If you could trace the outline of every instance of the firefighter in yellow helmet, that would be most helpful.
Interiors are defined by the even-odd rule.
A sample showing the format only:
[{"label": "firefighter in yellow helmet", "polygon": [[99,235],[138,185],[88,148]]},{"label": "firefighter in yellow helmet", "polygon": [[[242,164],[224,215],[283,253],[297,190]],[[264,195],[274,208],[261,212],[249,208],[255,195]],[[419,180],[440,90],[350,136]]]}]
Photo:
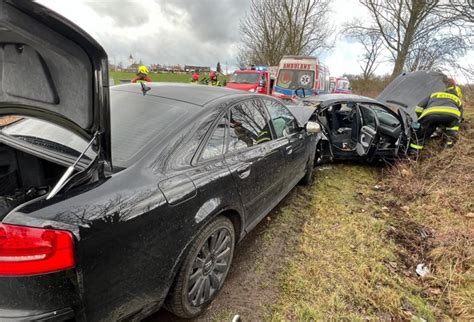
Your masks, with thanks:
[{"label": "firefighter in yellow helmet", "polygon": [[142,65],[140,66],[139,66],[137,70],[136,77],[133,78],[131,82],[133,83],[142,82],[152,82],[152,79],[148,76],[149,72],[148,68],[146,66]]},{"label": "firefighter in yellow helmet", "polygon": [[417,137],[417,142],[410,144],[410,148],[417,150],[423,149],[425,141],[430,138],[437,128],[443,130],[447,138],[444,144],[448,147],[452,147],[456,140],[463,114],[462,91],[460,87],[458,87],[453,79],[447,79],[447,88],[443,91],[433,93],[418,104],[416,108],[416,112],[418,116],[418,122],[420,126],[416,133]]}]

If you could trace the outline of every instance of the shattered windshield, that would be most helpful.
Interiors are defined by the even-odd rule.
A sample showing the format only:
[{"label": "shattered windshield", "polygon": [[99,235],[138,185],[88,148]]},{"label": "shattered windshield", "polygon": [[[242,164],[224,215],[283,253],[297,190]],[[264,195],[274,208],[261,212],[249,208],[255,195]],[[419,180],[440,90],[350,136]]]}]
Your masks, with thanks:
[{"label": "shattered windshield", "polygon": [[299,70],[283,69],[279,71],[279,73],[277,82],[277,86],[284,88],[291,89],[296,89],[300,88],[309,89],[313,88],[314,82],[314,71],[304,70]]},{"label": "shattered windshield", "polygon": [[230,82],[233,83],[253,84],[258,82],[259,78],[259,74],[257,73],[234,73],[231,78]]}]

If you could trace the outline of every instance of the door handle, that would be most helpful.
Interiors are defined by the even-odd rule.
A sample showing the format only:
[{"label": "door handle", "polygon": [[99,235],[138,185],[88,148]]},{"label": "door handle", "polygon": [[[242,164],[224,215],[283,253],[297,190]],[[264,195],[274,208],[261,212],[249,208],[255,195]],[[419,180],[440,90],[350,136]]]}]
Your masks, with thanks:
[{"label": "door handle", "polygon": [[245,165],[240,167],[236,170],[236,171],[239,178],[244,179],[248,177],[250,175],[251,167],[250,165]]},{"label": "door handle", "polygon": [[287,155],[291,155],[293,152],[293,148],[292,146],[288,146],[285,148]]}]

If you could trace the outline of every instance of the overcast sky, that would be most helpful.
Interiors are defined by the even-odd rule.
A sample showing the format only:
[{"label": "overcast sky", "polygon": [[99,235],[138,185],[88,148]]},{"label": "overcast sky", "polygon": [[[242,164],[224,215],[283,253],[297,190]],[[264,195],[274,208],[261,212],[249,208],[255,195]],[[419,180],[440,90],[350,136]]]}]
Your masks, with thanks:
[{"label": "overcast sky", "polygon": [[[219,60],[224,70],[227,63],[229,71],[238,67],[236,59],[239,45],[239,23],[249,6],[249,0],[81,0],[37,0],[42,4],[60,13],[81,27],[99,41],[106,50],[111,62],[128,64],[128,57],[131,53],[136,60],[141,59],[145,64],[158,63],[162,64],[201,65],[215,67]],[[323,54],[320,59],[329,66],[331,75],[341,75],[345,73],[360,74],[360,69],[358,60],[361,54],[361,46],[339,37],[336,41],[336,46],[331,52]],[[342,23],[356,17],[362,17],[367,14],[357,0],[333,0],[332,5],[331,20],[335,27],[334,34]],[[391,64],[382,64],[376,72],[379,74],[391,72]],[[474,60],[474,54],[472,50],[463,60],[466,65]]]}]

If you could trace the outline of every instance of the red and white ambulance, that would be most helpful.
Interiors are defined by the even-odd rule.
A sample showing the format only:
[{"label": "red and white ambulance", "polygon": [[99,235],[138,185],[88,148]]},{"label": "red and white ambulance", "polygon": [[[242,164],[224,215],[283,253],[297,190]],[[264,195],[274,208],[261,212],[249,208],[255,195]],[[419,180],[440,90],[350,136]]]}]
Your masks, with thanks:
[{"label": "red and white ambulance", "polygon": [[278,97],[287,99],[299,95],[310,96],[329,92],[329,69],[320,62],[318,58],[309,56],[284,56],[280,62],[276,81],[273,90],[273,95]]},{"label": "red and white ambulance", "polygon": [[352,92],[349,79],[346,77],[330,77],[330,92],[332,93],[336,93],[351,94]]}]

